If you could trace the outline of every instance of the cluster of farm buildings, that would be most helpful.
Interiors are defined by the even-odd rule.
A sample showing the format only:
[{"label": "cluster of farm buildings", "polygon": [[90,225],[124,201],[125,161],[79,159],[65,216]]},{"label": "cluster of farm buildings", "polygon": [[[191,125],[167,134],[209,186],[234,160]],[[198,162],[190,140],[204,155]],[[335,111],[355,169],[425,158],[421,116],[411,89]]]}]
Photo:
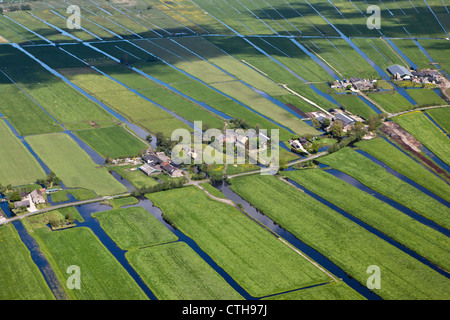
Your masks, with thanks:
[{"label": "cluster of farm buildings", "polygon": [[[400,65],[393,65],[387,68],[387,70],[392,76],[393,80],[400,81],[411,81],[415,83],[422,84],[438,84],[444,81],[446,81],[445,77],[440,74],[439,71],[431,69],[424,69],[420,71],[414,70],[410,70]],[[367,79],[362,79],[357,77],[353,77],[353,78],[341,80],[336,80],[332,85],[331,83],[331,88],[338,89],[352,90],[363,91],[367,91],[376,89],[377,80]]]},{"label": "cluster of farm buildings", "polygon": [[54,188],[48,189],[42,188],[38,190],[36,189],[29,193],[22,191],[20,194],[22,199],[19,201],[14,202],[14,209],[25,208],[29,211],[31,211],[31,212],[36,210],[36,206],[40,204],[45,204],[47,201],[45,197],[44,198],[44,194],[50,194],[59,191],[59,189],[58,188]]},{"label": "cluster of farm buildings", "polygon": [[394,65],[387,68],[388,72],[393,76],[394,80],[400,81],[401,80],[409,80],[415,83],[424,84],[438,84],[445,81],[445,77],[440,74],[439,71],[431,69],[424,69],[420,71],[412,70],[412,71],[402,66],[398,65]]},{"label": "cluster of farm buildings", "polygon": [[171,158],[167,157],[164,152],[159,152],[155,153],[151,152],[142,157],[143,165],[138,168],[148,176],[154,173],[166,172],[172,177],[183,177],[183,171],[172,164]]},{"label": "cluster of farm buildings", "polygon": [[[340,109],[333,109],[328,113],[317,111],[319,112],[310,112],[307,114],[311,119],[314,118],[323,126],[325,119],[329,119],[329,125],[325,129],[327,132],[335,122],[339,121],[342,125],[343,132],[346,132],[352,129],[353,125],[357,122],[364,123],[364,119],[360,117],[344,111]],[[303,138],[293,140],[289,140],[289,143],[293,149],[299,150],[305,153],[308,153],[304,148],[306,144],[310,143],[307,139]]]},{"label": "cluster of farm buildings", "polygon": [[331,88],[340,89],[352,89],[360,91],[365,91],[372,90],[375,88],[375,84],[378,80],[363,79],[356,77],[352,77],[354,78],[335,81],[331,86]]}]

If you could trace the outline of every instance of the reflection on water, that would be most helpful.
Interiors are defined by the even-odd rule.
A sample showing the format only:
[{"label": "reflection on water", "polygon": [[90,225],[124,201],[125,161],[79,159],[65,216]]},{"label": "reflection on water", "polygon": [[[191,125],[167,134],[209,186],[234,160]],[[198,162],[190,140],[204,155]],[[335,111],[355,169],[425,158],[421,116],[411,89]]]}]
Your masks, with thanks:
[{"label": "reflection on water", "polygon": [[68,299],[62,287],[51,266],[48,261],[44,255],[40,250],[39,246],[33,237],[30,236],[21,221],[17,220],[12,223],[18,232],[21,239],[30,252],[33,262],[37,265],[50,289],[57,300],[66,300]]}]

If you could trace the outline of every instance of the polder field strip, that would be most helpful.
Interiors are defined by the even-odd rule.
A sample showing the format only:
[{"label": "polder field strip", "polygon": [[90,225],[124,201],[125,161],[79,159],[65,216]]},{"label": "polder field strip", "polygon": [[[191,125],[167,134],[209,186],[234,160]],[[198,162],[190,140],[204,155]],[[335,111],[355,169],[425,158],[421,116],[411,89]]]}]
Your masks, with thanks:
[{"label": "polder field strip", "polygon": [[203,191],[194,186],[146,195],[154,204],[162,209],[164,218],[175,227],[194,240],[200,247],[204,251],[251,295],[258,297],[330,281],[329,277],[276,238],[233,207],[210,199]]},{"label": "polder field strip", "polygon": [[96,164],[92,160],[71,137],[63,133],[50,134],[31,136],[27,137],[26,140],[37,154],[47,165],[63,182],[68,188],[83,188],[94,191],[98,195],[109,195],[118,194],[126,192],[126,188],[111,175],[108,172],[106,168],[102,167],[98,168]]},{"label": "polder field strip", "polygon": [[128,250],[176,241],[178,238],[152,215],[147,212],[143,207],[131,207],[95,213],[91,216],[99,220],[101,226],[122,250]]},{"label": "polder field strip", "polygon": [[370,64],[355,50],[343,39],[311,39],[299,41],[301,44],[308,48],[308,50],[325,62],[335,70],[341,74],[341,78],[349,79],[355,76],[362,78],[379,78],[378,74]]},{"label": "polder field strip", "polygon": [[[107,43],[95,44],[95,46],[106,52],[119,58],[123,55],[123,52],[118,52],[116,46],[122,48],[140,59],[134,61],[133,65],[138,69],[147,74],[150,74],[157,79],[167,83],[181,92],[201,102],[204,102],[211,107],[233,118],[244,119],[253,127],[259,123],[263,128],[280,130],[280,140],[287,140],[292,136],[288,131],[275,123],[254,112],[251,108],[233,100],[232,96],[226,96],[221,92],[209,87],[205,84],[199,81],[192,79],[180,71],[162,62],[149,60],[152,56],[137,48],[128,43],[121,42],[114,45]],[[131,86],[131,78],[127,77],[128,82],[118,73],[109,73]],[[99,67],[102,71],[109,67]],[[142,86],[142,82],[139,82],[139,86]],[[77,52],[78,57],[81,53]],[[144,94],[145,90],[140,91]]]},{"label": "polder field strip", "polygon": [[54,299],[54,297],[38,268],[34,263],[27,248],[21,240],[19,235],[12,224],[8,224],[0,227],[0,268],[2,271],[2,275],[0,278],[0,298],[3,300],[41,300]]},{"label": "polder field strip", "polygon": [[[97,66],[97,70],[121,83],[128,89],[137,94],[141,95],[153,103],[160,105],[177,114],[190,122],[201,121],[211,127],[218,128],[222,128],[224,119],[205,109],[194,101],[188,95],[183,96],[173,91],[171,87],[168,87],[161,83],[157,83],[134,71],[113,61],[106,56],[102,56],[97,59],[103,61],[103,66],[96,63],[91,63]],[[97,58],[98,52],[92,49],[82,46],[83,51],[81,54],[83,61],[91,61]],[[78,46],[66,47],[68,51],[77,55],[79,51]]]},{"label": "polder field strip", "polygon": [[371,92],[367,93],[367,96],[382,107],[387,112],[392,113],[404,111],[409,110],[415,107],[404,97],[398,92],[394,90],[389,91],[375,92]]},{"label": "polder field strip", "polygon": [[383,168],[361,154],[349,148],[345,148],[321,158],[317,160],[324,164],[328,165],[353,177],[365,185],[374,190],[411,209],[417,213],[447,228],[450,228],[450,221],[448,215],[450,209],[444,205],[419,190],[413,186],[389,173]]},{"label": "polder field strip", "polygon": [[[122,114],[131,121],[140,125],[154,133],[160,131],[170,134],[175,128],[190,128],[187,125],[159,107],[111,79],[85,66],[78,60],[65,53],[54,48],[50,48],[50,54],[57,57],[57,61],[67,61],[67,67],[56,69],[74,84],[78,86],[108,106]],[[41,49],[35,53],[38,57],[49,50]],[[61,65],[56,63],[55,68]],[[81,63],[84,67],[78,67]],[[156,120],[151,123],[150,119]],[[113,60],[111,64],[116,64]]]},{"label": "polder field strip", "polygon": [[[69,124],[84,121],[106,121],[113,120],[113,117],[93,102],[79,93],[63,81],[46,70],[36,62],[18,50],[9,46],[1,46],[0,51],[3,53],[0,67],[5,69],[9,77],[15,82],[52,116],[58,121],[62,123],[66,123],[66,127],[70,129],[73,127]],[[76,123],[72,126],[76,128]]]},{"label": "polder field strip", "polygon": [[[99,240],[89,228],[82,227],[73,228],[56,232],[49,231],[47,228],[40,228],[32,230],[31,235],[35,238],[39,245],[41,250],[46,256],[67,294],[70,299],[89,300],[124,300],[126,299],[137,300],[149,299],[134,281],[133,279]],[[66,269],[72,265],[78,265],[82,271],[81,290],[69,290],[66,285],[67,279]]]},{"label": "polder field strip", "polygon": [[[247,105],[264,115],[265,115],[279,123],[286,126],[300,134],[309,133],[314,134],[316,131],[288,112],[277,106],[267,99],[258,94],[239,81],[233,81],[229,82],[220,82],[211,84],[215,89],[229,96],[234,98]],[[207,101],[219,110],[221,100],[218,105],[214,104],[215,101]],[[147,43],[138,42],[143,46],[144,50],[148,49]],[[201,78],[204,73],[202,69],[201,74],[195,73],[194,75]],[[230,105],[230,100],[224,100]],[[226,113],[228,111],[222,110]]]},{"label": "polder field strip", "polygon": [[281,95],[286,93],[283,89],[274,82],[255,70],[242,64],[242,62],[231,56],[226,53],[202,38],[198,38],[180,39],[175,42],[179,44],[210,62],[219,67],[252,86],[265,92],[273,96]]},{"label": "polder field strip", "polygon": [[262,300],[363,300],[363,297],[357,293],[343,282],[336,282],[325,285],[318,286],[305,290],[301,290],[263,298]]},{"label": "polder field strip", "polygon": [[184,54],[193,56],[191,61],[186,60],[182,57],[176,55],[158,46],[154,42],[150,42],[145,40],[139,40],[134,42],[143,49],[177,67],[207,83],[213,87],[226,94],[251,107],[258,112],[283,125],[300,135],[307,133],[315,132],[314,128],[309,126],[295,116],[254,91],[242,82],[233,78],[227,74],[212,66],[207,62],[201,61],[194,55],[185,50]]},{"label": "polder field strip", "polygon": [[133,157],[143,153],[148,149],[147,145],[143,142],[135,138],[134,136],[121,126],[110,127],[75,131],[74,133],[100,154],[103,158],[110,157],[114,159],[121,158]]},{"label": "polder field strip", "polygon": [[397,48],[398,48],[411,60],[421,69],[426,68],[436,69],[436,66],[431,64],[429,58],[425,54],[416,44],[415,42],[410,40],[404,39],[392,39],[392,41]]},{"label": "polder field strip", "polygon": [[304,242],[324,255],[348,274],[364,285],[367,279],[366,271],[368,266],[375,264],[383,271],[383,284],[377,294],[384,299],[441,299],[450,295],[448,288],[449,280],[445,277],[349,220],[335,211],[304,193],[280,180],[278,177],[270,176],[253,175],[233,179],[231,188],[260,211]]},{"label": "polder field strip", "polygon": [[33,183],[38,179],[45,177],[45,172],[30,152],[13,133],[3,119],[0,119],[0,135],[1,139],[0,148],[0,184],[6,186],[10,184],[14,186],[18,186]]},{"label": "polder field strip", "polygon": [[426,111],[426,112],[432,119],[438,123],[440,127],[448,133],[450,132],[450,108],[438,108],[434,109],[431,109]]},{"label": "polder field strip", "polygon": [[356,38],[352,40],[363,52],[369,56],[371,60],[384,70],[388,67],[394,64],[398,64],[408,68],[411,66],[406,65],[402,59],[393,52],[385,41],[381,39],[374,39]]},{"label": "polder field strip", "polygon": [[328,201],[329,201],[353,216],[382,232],[391,238],[411,249],[440,267],[445,270],[450,270],[450,261],[446,253],[450,244],[447,236],[421,223],[406,215],[380,200],[326,172],[321,170],[314,169],[312,170],[302,170],[285,172],[286,176]]},{"label": "polder field strip", "polygon": [[153,246],[127,252],[126,256],[130,263],[136,270],[146,283],[160,300],[239,300],[243,298],[200,257],[185,242],[178,242],[161,245]]},{"label": "polder field strip", "polygon": [[415,112],[392,118],[397,123],[410,133],[432,152],[440,159],[447,164],[450,165],[450,147],[448,138],[439,128],[435,126],[431,120],[426,117],[422,112]]},{"label": "polder field strip", "polygon": [[419,107],[434,106],[447,105],[448,103],[444,100],[434,91],[430,89],[406,89],[407,94],[410,95],[413,100],[416,101]]},{"label": "polder field strip", "polygon": [[377,158],[393,169],[421,185],[428,189],[447,201],[450,201],[450,186],[445,181],[399,150],[388,142],[383,139],[373,139],[356,143],[357,147]]},{"label": "polder field strip", "polygon": [[[63,131],[63,128],[56,123],[46,112],[43,108],[33,101],[17,84],[13,83],[6,73],[2,70],[0,70],[0,112],[14,127],[21,136],[43,133],[47,133]],[[10,107],[14,105],[14,109]]]},{"label": "polder field strip", "polygon": [[445,45],[441,41],[432,39],[426,39],[418,41],[423,47],[429,55],[430,55],[434,62],[438,64],[440,68],[442,68],[449,73],[450,71],[450,64],[443,53],[442,50],[448,50]]}]

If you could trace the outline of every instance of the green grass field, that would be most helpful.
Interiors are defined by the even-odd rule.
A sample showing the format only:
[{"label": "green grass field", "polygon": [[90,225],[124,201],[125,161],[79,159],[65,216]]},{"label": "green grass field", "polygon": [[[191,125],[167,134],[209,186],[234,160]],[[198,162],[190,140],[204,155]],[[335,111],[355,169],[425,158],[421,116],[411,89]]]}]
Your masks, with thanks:
[{"label": "green grass field", "polygon": [[125,250],[129,250],[163,243],[176,241],[178,238],[151,214],[141,207],[130,207],[128,208],[99,212],[97,212],[92,215],[94,218],[98,219],[102,227],[121,249]]},{"label": "green grass field", "polygon": [[[382,232],[388,236],[416,252],[446,270],[450,268],[450,259],[445,253],[450,244],[448,237],[426,226],[392,207],[380,200],[326,172],[318,169],[311,170],[302,170],[285,172],[285,176],[292,179],[316,194],[329,201],[353,216]],[[352,195],[350,198],[345,195]]]},{"label": "green grass field", "polygon": [[450,108],[437,108],[435,109],[431,109],[426,111],[427,114],[440,125],[440,127],[448,133],[450,132]]},{"label": "green grass field", "polygon": [[[63,128],[56,123],[51,117],[18,87],[14,84],[5,76],[0,71],[0,112],[15,128],[22,136],[35,134],[48,133],[63,131]],[[10,107],[14,105],[14,109]]]},{"label": "green grass field", "polygon": [[77,136],[78,136],[102,156],[105,158],[108,156],[114,159],[132,157],[137,156],[148,148],[146,144],[134,136],[122,127],[118,126],[110,127],[85,130],[75,132]]},{"label": "green grass field", "polygon": [[128,181],[137,189],[144,187],[154,186],[159,183],[152,177],[148,176],[136,167],[132,166],[115,166],[110,168],[112,170],[118,173],[120,176]]},{"label": "green grass field", "polygon": [[126,188],[107,172],[106,168],[97,168],[97,166],[87,154],[80,148],[76,142],[67,134],[52,134],[27,137],[27,141],[42,160],[52,169],[68,188],[82,188],[94,191],[98,195],[111,195],[126,192]]},{"label": "green grass field", "polygon": [[5,122],[0,119],[0,136],[2,140],[0,144],[0,184],[6,186],[10,184],[14,186],[18,186],[33,183],[39,178],[43,178],[46,174],[37,161],[30,152],[13,133]]},{"label": "green grass field", "polygon": [[212,200],[202,191],[194,187],[189,187],[146,195],[154,204],[162,209],[164,217],[177,228],[190,237],[229,274],[252,295],[258,297],[315,284],[330,281],[329,277],[305,259],[247,217],[231,206]]},{"label": "green grass field", "polygon": [[127,252],[126,257],[155,294],[159,300],[238,300],[242,298],[233,288],[187,245],[183,242],[176,242]]},{"label": "green grass field", "polygon": [[319,159],[321,163],[328,165],[347,174],[352,176],[370,188],[400,203],[418,213],[426,217],[447,228],[450,226],[450,221],[448,217],[449,208],[423,193],[411,185],[390,174],[387,171],[364,156],[349,148],[345,148]]},{"label": "green grass field", "polygon": [[363,300],[364,298],[346,284],[342,282],[338,283],[334,282],[324,285],[315,287],[283,294],[270,297],[263,299],[266,300]]},{"label": "green grass field", "polygon": [[417,104],[421,107],[434,106],[447,105],[446,101],[441,98],[437,93],[430,89],[406,89],[406,91]]},{"label": "green grass field", "polygon": [[40,271],[31,258],[30,253],[21,240],[19,235],[12,224],[8,224],[0,227],[0,267],[1,271],[0,284],[0,300],[50,300],[55,299]]},{"label": "green grass field", "polygon": [[233,179],[232,189],[275,222],[324,255],[362,284],[365,285],[368,277],[366,271],[369,266],[375,264],[382,270],[382,287],[375,292],[384,299],[446,299],[450,294],[447,283],[448,279],[424,265],[420,262],[392,246],[311,197],[282,181],[278,177],[256,175]]},{"label": "green grass field", "polygon": [[386,91],[388,92],[370,93],[367,94],[369,98],[370,98],[378,104],[385,110],[390,113],[400,112],[403,111],[413,109],[414,107],[409,101],[396,91]]},{"label": "green grass field", "polygon": [[66,190],[61,190],[51,194],[52,201],[56,203],[61,202],[68,201],[69,199],[68,200],[67,194],[71,194],[76,200],[80,201],[92,199],[96,198],[96,196],[92,191],[84,189],[70,189]]},{"label": "green grass field", "polygon": [[[139,300],[148,299],[147,297],[133,279],[106,248],[102,244],[89,228],[79,227],[70,229],[50,232],[47,228],[41,228],[34,231],[33,235],[37,240],[43,252],[46,256],[70,299],[81,300]],[[76,265],[80,267],[81,275],[81,289],[77,290],[72,290],[68,289],[66,284],[67,280],[70,275],[66,273],[67,268],[72,265]]]},{"label": "green grass field", "polygon": [[377,158],[393,169],[411,179],[421,185],[430,190],[444,199],[450,202],[450,186],[443,180],[409,157],[388,142],[382,139],[373,139],[356,143],[357,147]]},{"label": "green grass field", "polygon": [[417,139],[440,159],[447,164],[450,165],[450,146],[449,141],[445,134],[428,119],[425,115],[420,112],[416,112],[396,117],[393,120],[414,136]]}]

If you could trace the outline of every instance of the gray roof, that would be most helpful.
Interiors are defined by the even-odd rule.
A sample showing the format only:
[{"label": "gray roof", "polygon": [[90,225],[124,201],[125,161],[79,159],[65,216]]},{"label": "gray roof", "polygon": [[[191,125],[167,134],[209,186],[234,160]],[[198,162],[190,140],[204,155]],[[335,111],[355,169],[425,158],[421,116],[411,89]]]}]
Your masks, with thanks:
[{"label": "gray roof", "polygon": [[144,164],[144,165],[139,167],[140,170],[144,172],[144,173],[148,175],[154,172],[161,171],[157,169],[148,164]]},{"label": "gray roof", "polygon": [[14,202],[15,209],[16,208],[25,207],[29,207],[30,205],[30,204],[29,200],[22,200],[24,201],[20,201]]},{"label": "gray roof", "polygon": [[352,124],[352,123],[356,122],[353,118],[349,117],[349,116],[342,113],[337,113],[335,116],[335,118],[341,121],[346,125]]},{"label": "gray roof", "polygon": [[145,162],[159,164],[161,161],[158,157],[152,154],[149,154],[142,157],[142,158]]},{"label": "gray roof", "polygon": [[393,65],[387,68],[387,70],[393,75],[398,74],[401,76],[407,75],[412,76],[412,75],[411,71],[404,67],[400,65]]}]

